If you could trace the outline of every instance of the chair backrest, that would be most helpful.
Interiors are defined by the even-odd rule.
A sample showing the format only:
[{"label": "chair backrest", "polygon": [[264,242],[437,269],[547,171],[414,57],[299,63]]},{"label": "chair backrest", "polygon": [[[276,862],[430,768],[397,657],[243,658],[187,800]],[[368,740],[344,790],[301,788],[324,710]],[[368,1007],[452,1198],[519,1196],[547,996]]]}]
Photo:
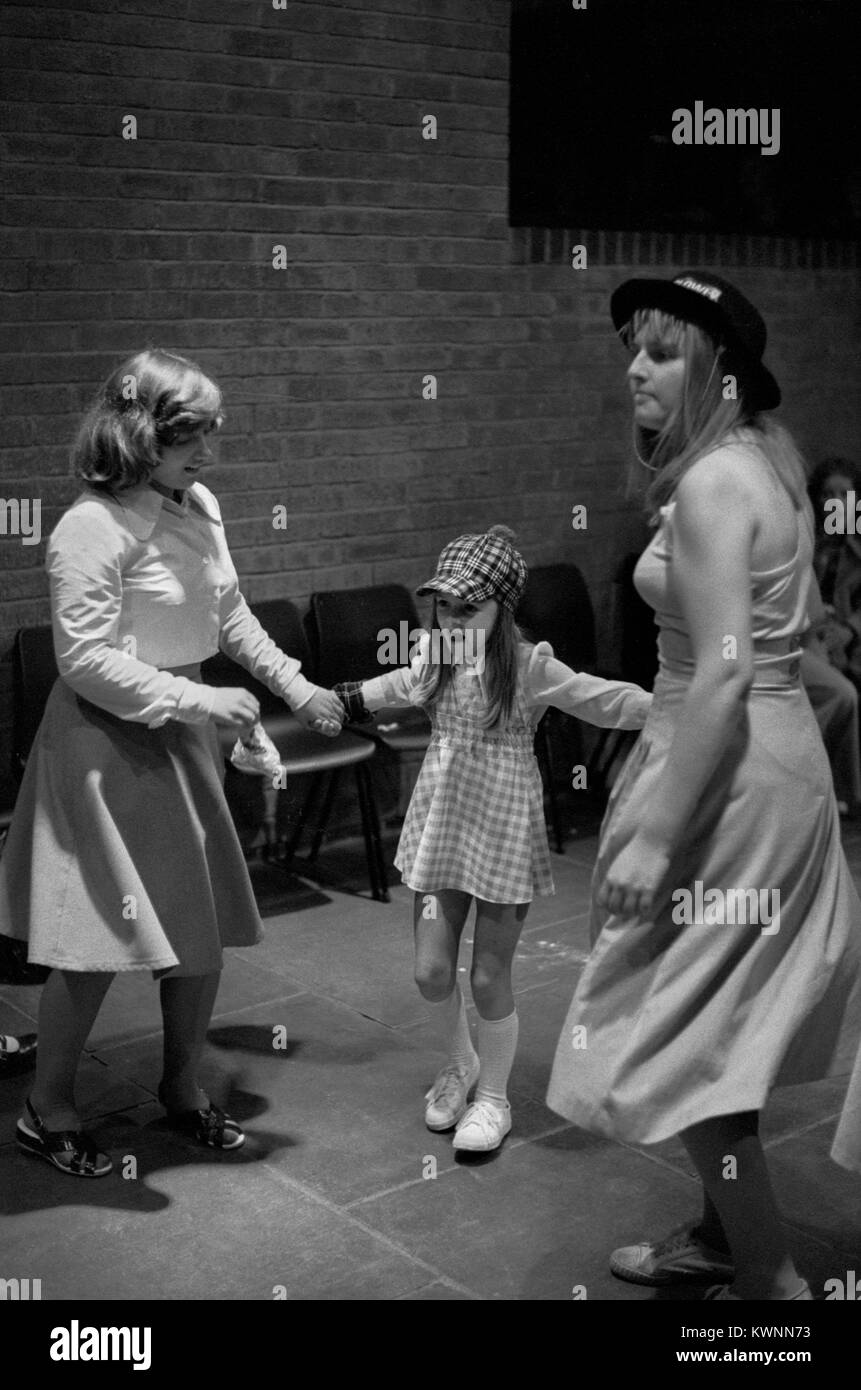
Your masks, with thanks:
[{"label": "chair backrest", "polygon": [[639,556],[634,552],[624,558],[617,571],[616,580],[619,586],[621,626],[621,656],[623,677],[640,685],[647,690],[652,690],[658,667],[657,638],[658,633],[653,611],[642,599],[634,586],[633,575]]},{"label": "chair backrest", "polygon": [[[315,679],[313,658],[298,610],[289,599],[273,599],[250,605],[252,612],[268,635],[283,652],[301,661],[303,673],[311,680]],[[205,683],[216,686],[242,687],[252,692],[260,702],[262,716],[286,713],[285,703],[250,673],[224,653],[220,652],[202,663],[201,674]]]},{"label": "chair backrest", "polygon": [[52,688],[59,675],[54,650],[52,625],[45,624],[29,628],[24,628],[17,631],[14,648],[14,702],[13,773],[20,780]]},{"label": "chair backrest", "polygon": [[[408,663],[409,633],[420,625],[413,597],[403,585],[387,584],[377,586],[312,594],[308,622],[309,639],[315,651],[318,680],[328,687],[338,681],[367,679]],[[379,652],[388,632],[395,634],[398,660],[381,667]]]},{"label": "chair backrest", "polygon": [[573,564],[558,563],[530,569],[525,589],[517,609],[516,618],[518,624],[532,641],[549,641],[558,659],[578,671],[589,671],[595,668],[597,657],[594,612],[587,585],[580,570]]}]

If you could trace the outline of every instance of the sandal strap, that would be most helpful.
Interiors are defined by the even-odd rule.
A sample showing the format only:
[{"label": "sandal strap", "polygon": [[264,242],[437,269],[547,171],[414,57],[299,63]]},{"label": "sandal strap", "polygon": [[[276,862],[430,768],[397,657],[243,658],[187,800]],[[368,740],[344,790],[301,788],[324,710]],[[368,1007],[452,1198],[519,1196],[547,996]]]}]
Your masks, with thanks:
[{"label": "sandal strap", "polygon": [[223,1146],[224,1133],[228,1118],[224,1111],[210,1102],[208,1110],[201,1109],[196,1112],[198,1123],[197,1135],[207,1143],[219,1147]]},{"label": "sandal strap", "polygon": [[100,1152],[92,1137],[81,1130],[48,1130],[27,1097],[25,1106],[41,1144],[46,1152],[56,1155],[67,1153],[72,1155],[68,1167],[71,1172],[93,1175]]},{"label": "sandal strap", "polygon": [[207,1109],[201,1108],[196,1110],[178,1111],[168,1110],[168,1118],[175,1127],[191,1135],[208,1146],[218,1148],[231,1147],[224,1144],[225,1130],[229,1127],[232,1133],[242,1135],[241,1127],[219,1107],[210,1103]]}]

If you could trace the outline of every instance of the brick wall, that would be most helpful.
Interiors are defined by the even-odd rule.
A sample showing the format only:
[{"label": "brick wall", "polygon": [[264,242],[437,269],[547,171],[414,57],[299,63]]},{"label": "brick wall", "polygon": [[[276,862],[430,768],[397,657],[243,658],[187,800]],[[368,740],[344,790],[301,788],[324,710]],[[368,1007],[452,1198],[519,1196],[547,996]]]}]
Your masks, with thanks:
[{"label": "brick wall", "polygon": [[[5,329],[0,365],[0,495],[42,500],[42,545],[0,536],[0,767],[8,763],[11,688],[9,652],[16,628],[48,619],[43,539],[77,490],[68,477],[67,450],[78,414],[113,363],[148,343],[193,355],[223,384],[229,418],[212,484],[221,497],[235,559],[250,601],[285,594],[304,606],[311,590],[396,579],[410,584],[424,578],[442,543],[460,531],[502,520],[513,526],[531,563],[569,559],[581,564],[594,591],[605,660],[611,655],[610,577],[618,557],[643,539],[639,516],[620,490],[628,423],[620,352],[608,329],[606,294],[636,263],[678,265],[686,259],[672,237],[626,241],[585,233],[590,268],[574,271],[563,233],[548,239],[537,259],[507,222],[508,6],[501,0],[291,0],[282,11],[266,0],[42,0],[3,7],[5,204],[0,271]],[[859,453],[857,270],[818,268],[801,254],[760,269],[733,248],[740,281],[770,318],[775,370],[793,383],[787,416],[813,454],[836,447]],[[589,531],[571,532],[573,504],[589,506]],[[272,508],[284,503],[291,514],[287,531],[272,529]],[[422,376],[438,378],[438,400],[422,399]],[[422,117],[437,117],[437,140],[422,139]],[[272,268],[275,245],[286,247],[287,269]],[[137,140],[123,139],[124,117],[137,120]]]}]

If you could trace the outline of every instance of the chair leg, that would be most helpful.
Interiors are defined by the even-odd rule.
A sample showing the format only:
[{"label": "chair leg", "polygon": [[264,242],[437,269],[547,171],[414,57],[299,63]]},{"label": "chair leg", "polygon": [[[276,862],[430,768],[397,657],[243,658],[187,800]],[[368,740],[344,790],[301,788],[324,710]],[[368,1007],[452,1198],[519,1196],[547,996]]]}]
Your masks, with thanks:
[{"label": "chair leg", "polygon": [[263,848],[263,858],[267,860],[276,857],[277,825],[277,812],[278,790],[266,782],[263,788],[264,810],[263,825],[265,840]]},{"label": "chair leg", "polygon": [[340,775],[340,768],[335,768],[329,775],[329,781],[321,810],[317,822],[307,863],[315,864],[329,822]]},{"label": "chair leg", "polygon": [[547,786],[550,805],[550,812],[554,835],[556,850],[559,854],[564,853],[564,837],[557,793],[555,783],[555,770],[547,715],[540,724],[540,733],[547,771]]},{"label": "chair leg", "polygon": [[285,872],[289,872],[305,826],[306,821],[325,774],[316,772],[313,777],[308,793],[302,806],[296,826],[291,836],[285,843],[284,853],[277,862]]},{"label": "chair leg", "polygon": [[390,901],[385,864],[382,847],[378,814],[370,775],[366,764],[355,764],[356,782],[364,835],[368,868],[372,894],[375,900],[387,903]]}]

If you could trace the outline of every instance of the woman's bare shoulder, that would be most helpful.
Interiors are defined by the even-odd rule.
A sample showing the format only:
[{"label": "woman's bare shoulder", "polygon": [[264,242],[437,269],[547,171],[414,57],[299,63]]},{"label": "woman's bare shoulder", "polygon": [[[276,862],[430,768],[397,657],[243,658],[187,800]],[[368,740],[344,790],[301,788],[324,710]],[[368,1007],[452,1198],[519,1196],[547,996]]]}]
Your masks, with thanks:
[{"label": "woman's bare shoulder", "polygon": [[726,442],[698,459],[684,473],[676,489],[675,498],[685,511],[695,511],[715,505],[726,506],[736,503],[749,505],[754,501],[759,490],[752,461],[754,451],[740,443]]}]

